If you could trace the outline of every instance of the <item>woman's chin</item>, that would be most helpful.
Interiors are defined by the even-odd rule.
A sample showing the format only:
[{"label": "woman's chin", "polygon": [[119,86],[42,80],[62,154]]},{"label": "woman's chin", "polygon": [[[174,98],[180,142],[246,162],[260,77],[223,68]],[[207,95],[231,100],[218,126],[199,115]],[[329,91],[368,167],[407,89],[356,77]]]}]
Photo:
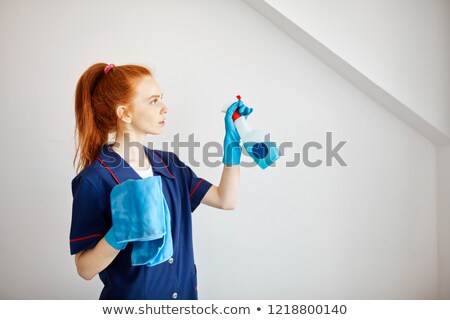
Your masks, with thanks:
[{"label": "woman's chin", "polygon": [[160,129],[156,129],[152,130],[146,134],[156,135],[160,135],[164,130],[164,128],[158,128]]}]

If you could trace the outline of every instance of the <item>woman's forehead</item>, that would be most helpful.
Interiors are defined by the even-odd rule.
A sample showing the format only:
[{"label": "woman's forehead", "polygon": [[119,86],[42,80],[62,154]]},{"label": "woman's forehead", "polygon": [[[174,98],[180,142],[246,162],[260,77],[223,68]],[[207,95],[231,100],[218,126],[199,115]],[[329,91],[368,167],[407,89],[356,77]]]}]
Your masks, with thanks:
[{"label": "woman's forehead", "polygon": [[153,77],[148,76],[143,78],[139,84],[136,89],[136,95],[143,96],[147,96],[149,97],[153,95],[160,95],[161,91],[159,84],[153,79]]}]

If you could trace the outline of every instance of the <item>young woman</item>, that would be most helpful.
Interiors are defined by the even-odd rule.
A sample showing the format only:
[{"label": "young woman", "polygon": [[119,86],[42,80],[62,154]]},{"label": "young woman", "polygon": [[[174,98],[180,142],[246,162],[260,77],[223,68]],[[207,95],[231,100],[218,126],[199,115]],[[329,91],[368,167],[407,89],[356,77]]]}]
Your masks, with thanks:
[{"label": "young woman", "polygon": [[[78,141],[74,162],[78,160],[77,175],[72,182],[73,204],[70,243],[71,254],[75,255],[76,269],[82,278],[89,280],[98,274],[104,286],[99,299],[197,299],[197,275],[193,251],[191,214],[200,203],[226,210],[234,209],[237,201],[239,182],[239,167],[241,154],[240,139],[232,120],[232,114],[237,110],[245,117],[253,111],[240,101],[231,104],[225,116],[225,132],[222,176],[218,187],[200,178],[172,152],[150,149],[145,147],[147,135],[157,135],[162,133],[166,124],[168,109],[162,100],[163,94],[160,87],[147,68],[136,65],[118,65],[98,63],[87,69],[78,81],[75,100],[76,129]],[[168,209],[172,242],[170,258],[155,265],[132,265],[133,243],[119,243],[113,228],[111,197],[112,189],[128,180],[146,179],[150,177],[160,177],[163,197]],[[115,133],[115,142],[107,145],[109,133]]]}]

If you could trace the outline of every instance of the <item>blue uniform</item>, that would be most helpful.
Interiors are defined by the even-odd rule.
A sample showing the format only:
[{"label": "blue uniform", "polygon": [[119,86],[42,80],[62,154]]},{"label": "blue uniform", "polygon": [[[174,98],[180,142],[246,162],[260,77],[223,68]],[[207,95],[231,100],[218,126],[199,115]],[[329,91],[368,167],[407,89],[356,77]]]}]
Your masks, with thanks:
[{"label": "blue uniform", "polygon": [[[161,176],[163,192],[171,214],[171,227],[173,242],[173,256],[167,261],[152,267],[131,265],[132,242],[123,249],[107,268],[100,272],[99,276],[104,285],[99,299],[198,299],[197,290],[197,273],[194,261],[191,214],[197,207],[212,184],[205,180],[200,178],[173,153],[159,150],[152,150],[144,147],[152,167],[154,175]],[[113,187],[130,179],[136,180],[141,178],[131,166],[117,153],[107,145],[103,145],[96,161],[79,173],[72,181],[73,204],[71,229],[70,234],[70,246],[71,254],[75,254],[81,251],[93,248],[112,226],[110,199],[110,193]]]}]

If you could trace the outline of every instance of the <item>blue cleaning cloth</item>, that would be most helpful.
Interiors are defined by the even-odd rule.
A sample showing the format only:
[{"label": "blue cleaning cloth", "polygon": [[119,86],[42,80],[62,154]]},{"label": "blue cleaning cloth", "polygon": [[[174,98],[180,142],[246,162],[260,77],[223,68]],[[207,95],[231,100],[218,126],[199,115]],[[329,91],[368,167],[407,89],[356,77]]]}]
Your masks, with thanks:
[{"label": "blue cleaning cloth", "polygon": [[173,255],[173,245],[171,233],[170,214],[162,189],[161,176],[153,176],[144,179],[136,180],[129,180],[116,186],[112,189],[110,197],[112,214],[112,221],[116,238],[118,243],[124,243],[133,242],[133,246],[131,258],[133,266],[142,265],[152,266],[165,261]]},{"label": "blue cleaning cloth", "polygon": [[166,261],[173,256],[173,245],[171,233],[170,220],[170,213],[166,202],[163,197],[163,201],[165,216],[165,224],[167,232],[165,236],[161,238],[151,241],[141,241],[133,243],[132,260],[132,265],[142,265],[153,266],[161,263]]}]

